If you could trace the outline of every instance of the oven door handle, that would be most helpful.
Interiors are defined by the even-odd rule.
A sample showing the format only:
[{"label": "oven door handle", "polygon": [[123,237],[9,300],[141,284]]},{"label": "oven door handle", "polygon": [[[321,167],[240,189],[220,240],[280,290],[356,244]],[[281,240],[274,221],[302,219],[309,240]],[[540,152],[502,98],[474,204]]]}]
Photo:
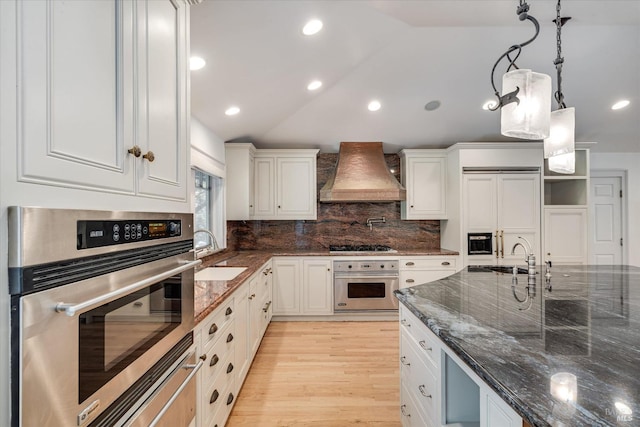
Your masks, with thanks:
[{"label": "oven door handle", "polygon": [[125,295],[185,271],[193,268],[201,263],[201,260],[194,260],[180,266],[134,283],[123,288],[110,292],[80,303],[76,304],[60,302],[55,307],[55,312],[64,312],[68,316],[72,317],[78,312],[94,305],[109,301]]},{"label": "oven door handle", "polygon": [[[206,357],[199,359],[197,364],[193,365],[191,364],[186,364],[181,367],[184,369],[192,369],[192,370],[182,383],[159,412],[154,418],[151,422],[148,427],[153,427],[157,425],[173,403],[178,397],[191,380],[197,373],[203,365]],[[191,353],[188,357],[186,358],[190,357]]]},{"label": "oven door handle", "polygon": [[335,274],[333,279],[339,279],[343,280],[347,279],[356,280],[370,280],[375,279],[379,280],[390,279],[399,279],[399,274],[395,273],[387,273],[383,275],[343,275]]}]

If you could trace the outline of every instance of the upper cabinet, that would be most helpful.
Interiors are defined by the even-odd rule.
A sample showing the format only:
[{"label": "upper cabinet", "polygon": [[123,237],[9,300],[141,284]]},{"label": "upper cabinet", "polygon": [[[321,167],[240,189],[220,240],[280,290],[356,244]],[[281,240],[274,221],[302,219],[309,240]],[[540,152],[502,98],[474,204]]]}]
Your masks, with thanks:
[{"label": "upper cabinet", "polygon": [[233,196],[227,206],[227,220],[316,220],[317,216],[316,158],[318,149],[297,149],[255,150],[252,144],[240,143],[226,143],[227,193]]},{"label": "upper cabinet", "polygon": [[403,150],[399,153],[401,161],[401,181],[407,192],[407,200],[401,203],[401,219],[408,220],[447,219],[447,210],[445,193],[447,169],[446,154],[445,150],[417,150]]},{"label": "upper cabinet", "polygon": [[188,84],[187,65],[189,20],[188,7],[184,0],[159,1],[49,2],[41,1],[19,2],[16,11],[16,53],[18,122],[17,155],[19,181],[182,201],[187,201],[187,162]]}]

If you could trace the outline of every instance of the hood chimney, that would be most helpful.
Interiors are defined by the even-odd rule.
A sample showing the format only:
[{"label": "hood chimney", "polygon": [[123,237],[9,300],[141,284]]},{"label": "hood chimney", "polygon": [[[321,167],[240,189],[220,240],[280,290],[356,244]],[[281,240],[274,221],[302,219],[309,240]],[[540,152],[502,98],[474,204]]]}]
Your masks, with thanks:
[{"label": "hood chimney", "polygon": [[337,163],[334,172],[320,192],[320,202],[386,202],[401,201],[406,199],[406,191],[388,169],[383,153],[382,142],[341,142]]}]

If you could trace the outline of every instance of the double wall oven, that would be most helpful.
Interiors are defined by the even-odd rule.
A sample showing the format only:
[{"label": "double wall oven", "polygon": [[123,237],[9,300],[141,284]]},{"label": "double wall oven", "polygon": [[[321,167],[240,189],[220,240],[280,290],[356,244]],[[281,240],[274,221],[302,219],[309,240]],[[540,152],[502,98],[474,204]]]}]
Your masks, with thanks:
[{"label": "double wall oven", "polygon": [[195,416],[195,374],[203,362],[195,360],[193,338],[193,290],[195,261],[193,251],[193,214],[114,212],[11,207],[9,211],[9,230],[10,244],[9,263],[12,327],[12,426],[116,426],[189,425]]}]

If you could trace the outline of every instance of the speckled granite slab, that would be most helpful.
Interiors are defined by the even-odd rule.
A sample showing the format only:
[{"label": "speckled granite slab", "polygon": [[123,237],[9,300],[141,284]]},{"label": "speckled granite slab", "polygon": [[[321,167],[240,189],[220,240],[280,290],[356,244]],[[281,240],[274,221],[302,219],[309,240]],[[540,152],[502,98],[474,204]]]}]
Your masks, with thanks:
[{"label": "speckled granite slab", "polygon": [[[552,268],[551,289],[539,272],[528,296],[526,290],[527,274],[519,274],[516,286],[512,289],[512,275],[500,273],[483,268],[468,268],[445,279],[396,291],[397,298],[415,314],[453,351],[528,422],[535,426],[640,426],[640,268],[625,266],[567,266]],[[559,372],[567,372],[577,376],[577,398],[575,404],[561,403],[550,394],[550,377]]]}]

